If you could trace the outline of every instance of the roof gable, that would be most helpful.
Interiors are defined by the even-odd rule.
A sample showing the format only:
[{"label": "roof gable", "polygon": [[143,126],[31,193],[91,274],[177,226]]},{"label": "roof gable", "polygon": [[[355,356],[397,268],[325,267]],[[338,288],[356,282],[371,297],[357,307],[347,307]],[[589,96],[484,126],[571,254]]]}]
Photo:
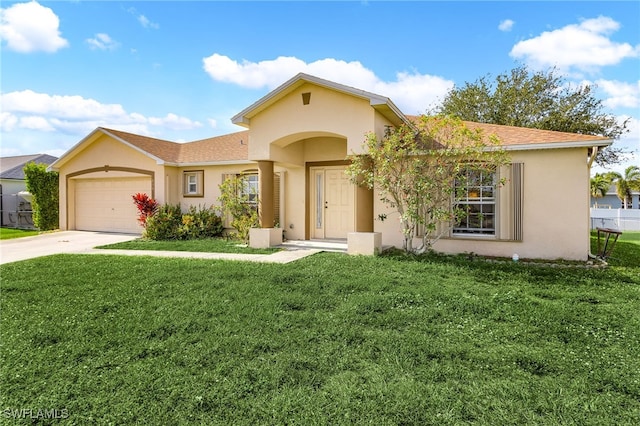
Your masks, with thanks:
[{"label": "roof gable", "polygon": [[303,73],[299,73],[257,101],[234,116],[231,120],[235,124],[248,127],[251,118],[260,112],[266,109],[302,85],[308,83],[343,93],[352,96],[368,100],[371,106],[384,116],[395,125],[399,125],[407,122],[406,118],[398,108],[389,98],[376,94]]},{"label": "roof gable", "polygon": [[245,131],[184,143],[179,143],[116,130],[99,127],[68,151],[57,161],[51,165],[51,169],[56,169],[79,153],[81,146],[95,142],[101,134],[109,136],[113,139],[151,158],[159,163],[169,165],[198,164],[211,164],[232,161],[240,162],[248,160],[249,131]]}]

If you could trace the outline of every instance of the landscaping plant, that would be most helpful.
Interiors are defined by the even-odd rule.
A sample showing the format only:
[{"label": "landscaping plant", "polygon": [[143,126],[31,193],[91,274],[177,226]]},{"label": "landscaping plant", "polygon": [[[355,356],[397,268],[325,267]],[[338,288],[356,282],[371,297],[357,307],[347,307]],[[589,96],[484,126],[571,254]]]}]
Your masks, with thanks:
[{"label": "landscaping plant", "polygon": [[416,251],[426,251],[449,229],[465,211],[450,204],[457,195],[455,189],[466,186],[464,180],[469,178],[471,172],[494,171],[509,160],[506,152],[499,147],[499,141],[493,136],[470,130],[458,119],[443,116],[433,117],[421,116],[414,126],[405,125],[397,129],[389,128],[381,140],[373,133],[369,133],[363,148],[364,154],[351,156],[352,163],[346,169],[353,182],[379,192],[381,201],[399,213],[402,233],[404,237],[403,248],[408,252],[414,251],[413,240],[422,228],[422,244]]},{"label": "landscaping plant", "polygon": [[257,206],[259,201],[256,194],[249,194],[241,189],[246,188],[245,176],[234,176],[228,178],[219,186],[221,194],[218,200],[220,201],[223,214],[231,218],[231,226],[236,230],[238,239],[248,242],[250,229],[259,227],[259,219]]},{"label": "landscaping plant", "polygon": [[138,220],[143,227],[145,226],[148,218],[154,215],[157,211],[159,206],[157,201],[153,199],[146,194],[142,193],[137,193],[132,196],[134,203],[138,210],[139,214]]},{"label": "landscaping plant", "polygon": [[32,195],[31,205],[34,225],[42,231],[53,230],[58,228],[59,224],[59,188],[58,184],[59,180],[58,172],[47,171],[47,165],[30,162],[25,165],[23,170],[25,175],[27,191]]},{"label": "landscaping plant", "polygon": [[153,240],[184,240],[203,239],[217,237],[221,236],[224,230],[222,220],[214,208],[203,206],[190,206],[186,213],[182,213],[180,205],[172,205],[166,204],[159,207],[156,213],[147,218],[143,237]]}]

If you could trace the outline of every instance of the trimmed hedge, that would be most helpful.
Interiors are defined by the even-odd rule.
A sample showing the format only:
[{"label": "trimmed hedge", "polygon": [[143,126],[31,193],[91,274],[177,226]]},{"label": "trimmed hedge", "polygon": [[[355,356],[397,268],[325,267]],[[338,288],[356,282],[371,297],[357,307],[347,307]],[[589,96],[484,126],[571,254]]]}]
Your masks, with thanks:
[{"label": "trimmed hedge", "polygon": [[25,174],[27,191],[32,194],[32,199],[31,204],[33,213],[32,213],[34,225],[42,231],[53,230],[59,228],[59,188],[58,184],[59,180],[58,172],[47,172],[47,165],[30,162],[25,165],[23,169]]}]

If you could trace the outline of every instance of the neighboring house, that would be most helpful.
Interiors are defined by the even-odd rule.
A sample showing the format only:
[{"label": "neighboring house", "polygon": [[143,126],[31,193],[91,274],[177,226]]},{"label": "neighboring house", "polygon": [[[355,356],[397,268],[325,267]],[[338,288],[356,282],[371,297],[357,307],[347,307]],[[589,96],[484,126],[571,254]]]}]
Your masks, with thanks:
[{"label": "neighboring house", "polygon": [[28,155],[4,157],[0,157],[0,226],[13,227],[32,227],[31,208],[29,201],[17,194],[26,191],[26,184],[25,175],[23,169],[26,164],[32,162],[40,164],[49,165],[53,163],[58,158],[53,156],[45,154],[36,154],[32,155]]},{"label": "neighboring house", "polygon": [[[162,203],[209,206],[217,204],[219,185],[229,174],[249,174],[260,193],[261,227],[283,227],[289,240],[344,239],[351,232],[381,232],[383,245],[401,246],[403,239],[397,216],[382,203],[375,192],[352,185],[344,172],[348,154],[362,152],[365,135],[372,131],[382,137],[387,126],[398,126],[411,120],[388,98],[304,74],[298,74],[232,118],[232,122],[248,130],[188,143],[176,143],[104,128],[96,129],[73,147],[50,167],[60,173],[60,228],[103,231],[141,232],[131,197],[136,192],[147,193]],[[435,249],[446,252],[470,252],[492,256],[547,258],[586,259],[589,252],[589,164],[599,147],[609,146],[613,140],[594,136],[485,124],[465,123],[470,127],[496,134],[510,153],[513,164],[498,171],[501,178],[506,178],[507,184],[483,193],[495,194],[466,200],[482,213],[485,220],[469,218],[464,229],[458,228],[436,243]],[[385,221],[376,220],[382,214],[388,214]]]},{"label": "neighboring house", "polygon": [[[613,183],[608,190],[605,196],[601,197],[595,197],[591,196],[591,206],[594,208],[600,208],[619,209],[623,208],[623,203],[617,195],[617,187],[615,183]],[[629,209],[640,209],[640,191],[631,190],[632,197],[631,198],[631,202],[628,206]]]}]

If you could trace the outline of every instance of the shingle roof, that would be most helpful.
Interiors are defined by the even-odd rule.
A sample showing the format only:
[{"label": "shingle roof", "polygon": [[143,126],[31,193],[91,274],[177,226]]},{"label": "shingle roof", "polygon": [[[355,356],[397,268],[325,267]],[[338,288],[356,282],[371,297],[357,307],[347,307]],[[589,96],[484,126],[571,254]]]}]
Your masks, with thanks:
[{"label": "shingle roof", "polygon": [[25,177],[23,169],[26,164],[30,162],[34,162],[38,164],[43,164],[48,165],[53,163],[58,158],[47,154],[35,154],[31,155],[27,155],[6,157],[0,157],[0,178],[5,179],[24,180]]},{"label": "shingle roof", "polygon": [[[464,123],[470,130],[482,130],[485,135],[494,135],[498,137],[502,146],[507,147],[512,147],[536,145],[553,146],[555,143],[559,147],[565,144],[575,144],[581,146],[585,144],[602,145],[607,145],[612,142],[610,138],[600,136],[580,134],[547,130],[492,124],[464,121]],[[419,116],[406,116],[412,121],[417,121]]]},{"label": "shingle roof", "polygon": [[[177,164],[197,164],[233,161],[248,161],[249,130],[243,131],[185,143],[178,143],[125,132],[113,129],[99,128],[103,131],[165,162]],[[612,141],[605,137],[527,128],[464,121],[470,129],[482,129],[486,135],[493,134],[497,136],[504,147],[532,149],[538,146],[543,147],[557,147],[595,145],[607,145]],[[405,116],[410,120],[416,121],[418,116]]]},{"label": "shingle roof", "polygon": [[208,162],[219,161],[248,160],[249,131],[242,131],[225,135],[205,139],[183,144],[180,156],[180,163]]},{"label": "shingle roof", "polygon": [[591,142],[603,142],[610,141],[610,138],[600,136],[580,134],[547,130],[510,126],[482,123],[478,123],[465,121],[466,126],[471,129],[481,129],[488,134],[495,134],[501,141],[503,145],[508,146],[520,145],[541,144]]},{"label": "shingle roof", "polygon": [[111,129],[102,128],[102,130],[160,159],[170,163],[203,163],[240,160],[248,160],[249,131],[243,131],[186,143],[179,143],[143,136]]}]

